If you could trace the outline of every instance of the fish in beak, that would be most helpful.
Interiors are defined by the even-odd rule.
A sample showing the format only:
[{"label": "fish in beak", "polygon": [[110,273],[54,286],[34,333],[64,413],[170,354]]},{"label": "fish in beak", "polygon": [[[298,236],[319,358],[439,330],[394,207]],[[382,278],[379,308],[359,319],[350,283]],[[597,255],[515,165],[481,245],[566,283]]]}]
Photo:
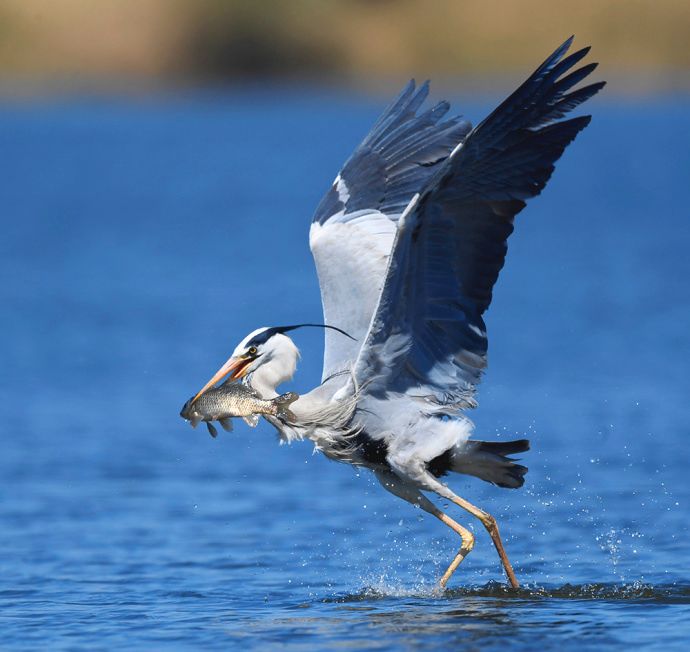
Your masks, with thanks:
[{"label": "fish in beak", "polygon": [[198,393],[194,397],[191,402],[192,403],[196,400],[209,389],[229,375],[229,380],[235,380],[243,378],[248,372],[249,366],[255,357],[248,355],[243,355],[239,356],[234,356],[228,359],[223,365]]}]

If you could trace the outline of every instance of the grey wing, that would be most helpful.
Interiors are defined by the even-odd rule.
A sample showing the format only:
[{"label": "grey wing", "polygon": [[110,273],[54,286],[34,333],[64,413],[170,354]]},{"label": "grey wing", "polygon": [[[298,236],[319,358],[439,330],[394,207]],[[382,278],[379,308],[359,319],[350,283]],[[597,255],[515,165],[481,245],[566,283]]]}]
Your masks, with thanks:
[{"label": "grey wing", "polygon": [[346,163],[316,210],[310,232],[310,246],[314,257],[320,284],[325,323],[345,330],[358,341],[353,341],[329,330],[325,331],[323,379],[352,367],[368,330],[385,278],[386,270],[400,215],[414,194],[424,186],[453,149],[469,132],[471,124],[458,118],[444,119],[450,105],[443,101],[418,114],[428,94],[428,82],[418,87],[411,80],[396,100],[387,108],[364,140]]},{"label": "grey wing", "polygon": [[462,408],[474,406],[474,392],[486,363],[487,337],[482,315],[491,303],[493,286],[503,265],[515,215],[524,208],[526,200],[539,194],[552,174],[555,162],[570,142],[590,122],[590,116],[559,120],[568,112],[600,90],[605,83],[597,83],[568,92],[597,66],[590,64],[569,72],[588,52],[589,47],[564,58],[572,38],[545,61],[526,82],[468,135],[421,194],[413,199],[401,218],[387,277],[367,339],[358,359],[355,374],[360,384],[366,383],[368,394],[384,396],[392,392],[419,397],[431,412],[451,414]]}]

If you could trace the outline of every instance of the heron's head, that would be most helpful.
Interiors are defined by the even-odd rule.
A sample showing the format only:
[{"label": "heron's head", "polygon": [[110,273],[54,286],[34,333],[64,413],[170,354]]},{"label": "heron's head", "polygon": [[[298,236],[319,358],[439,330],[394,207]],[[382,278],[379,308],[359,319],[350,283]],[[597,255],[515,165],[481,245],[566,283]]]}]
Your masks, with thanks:
[{"label": "heron's head", "polygon": [[251,374],[250,384],[266,397],[270,393],[275,394],[274,390],[276,386],[291,379],[295,372],[299,355],[299,350],[290,338],[282,332],[292,327],[263,327],[253,331],[238,344],[230,357],[221,367],[197,395],[195,399],[218,382],[226,378],[233,380],[241,379]]},{"label": "heron's head", "polygon": [[331,328],[352,339],[346,332],[336,327],[320,324],[299,324],[288,326],[263,327],[253,331],[238,344],[230,357],[195,397],[192,402],[217,383],[227,377],[233,381],[250,375],[249,384],[265,398],[276,396],[275,387],[293,378],[299,357],[299,350],[290,338],[284,333],[303,327]]}]

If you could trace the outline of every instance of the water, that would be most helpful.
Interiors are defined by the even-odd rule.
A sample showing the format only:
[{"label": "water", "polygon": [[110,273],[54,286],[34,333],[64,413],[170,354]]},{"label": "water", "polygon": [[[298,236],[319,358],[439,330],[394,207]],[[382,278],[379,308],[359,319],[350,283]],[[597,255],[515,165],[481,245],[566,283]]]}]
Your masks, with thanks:
[{"label": "water", "polygon": [[[324,460],[307,443],[280,448],[267,424],[211,439],[204,429],[193,431],[177,416],[182,403],[203,384],[245,334],[257,326],[320,320],[320,299],[305,236],[312,209],[381,105],[372,99],[280,90],[137,100],[90,100],[6,105],[0,111],[3,169],[0,254],[3,435],[0,459],[0,637],[3,649],[391,649],[598,649],[638,645],[646,649],[686,649],[690,630],[687,455],[690,330],[690,227],[686,196],[690,166],[690,103],[685,98],[642,103],[604,99],[591,104],[596,118],[563,159],[546,192],[521,214],[490,313],[491,362],[474,416],[479,434],[487,438],[531,437],[526,486],[517,492],[457,476],[451,482],[457,492],[496,515],[523,589],[515,594],[504,588],[499,562],[483,529],[452,507],[450,511],[477,534],[477,545],[443,593],[434,585],[459,545],[453,533],[380,489],[368,474]],[[304,356],[292,389],[303,391],[318,382],[321,351],[319,332],[295,333]],[[475,120],[484,116],[486,105],[464,104],[463,111]]]}]

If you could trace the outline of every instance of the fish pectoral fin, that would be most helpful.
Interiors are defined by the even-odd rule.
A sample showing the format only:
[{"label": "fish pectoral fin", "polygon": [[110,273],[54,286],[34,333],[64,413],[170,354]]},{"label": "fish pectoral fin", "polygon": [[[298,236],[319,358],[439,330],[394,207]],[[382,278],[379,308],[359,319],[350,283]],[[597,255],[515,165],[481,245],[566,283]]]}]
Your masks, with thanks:
[{"label": "fish pectoral fin", "polygon": [[258,423],[260,418],[260,414],[253,414],[242,417],[246,424],[247,423],[251,428],[256,427]]},{"label": "fish pectoral fin", "polygon": [[226,417],[218,420],[222,428],[227,432],[231,432],[233,431],[233,427],[232,420],[230,417]]},{"label": "fish pectoral fin", "polygon": [[196,428],[199,423],[200,423],[201,419],[200,415],[195,414],[190,417],[189,421],[192,427],[192,428]]},{"label": "fish pectoral fin", "polygon": [[216,438],[218,434],[218,430],[214,427],[212,423],[206,421],[206,425],[210,435],[214,438]]}]

